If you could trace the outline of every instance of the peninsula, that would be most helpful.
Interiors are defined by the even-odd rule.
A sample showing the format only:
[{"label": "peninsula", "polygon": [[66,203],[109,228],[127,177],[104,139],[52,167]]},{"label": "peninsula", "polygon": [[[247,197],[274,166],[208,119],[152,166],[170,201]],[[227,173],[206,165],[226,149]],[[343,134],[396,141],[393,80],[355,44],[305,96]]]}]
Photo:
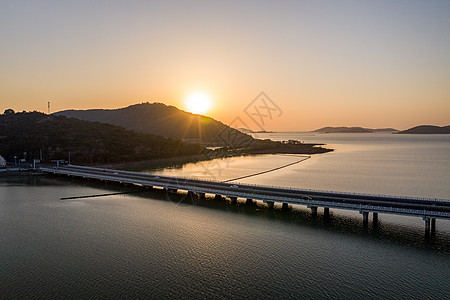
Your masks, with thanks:
[{"label": "peninsula", "polygon": [[[104,123],[86,121],[74,118],[70,118],[60,115],[49,115],[37,112],[24,112],[16,113],[11,110],[6,110],[4,114],[0,115],[0,154],[8,161],[20,160],[31,163],[35,159],[40,159],[46,161],[63,160],[78,164],[100,165],[121,163],[125,166],[128,163],[143,161],[150,165],[156,162],[159,167],[163,167],[204,160],[242,155],[287,153],[294,154],[313,154],[333,151],[314,144],[306,144],[294,141],[282,142],[255,139],[223,124],[215,129],[216,138],[210,141],[214,146],[214,141],[220,142],[223,146],[210,148],[199,142],[188,142],[180,139],[126,129],[120,126]],[[200,118],[195,114],[193,118]]]}]

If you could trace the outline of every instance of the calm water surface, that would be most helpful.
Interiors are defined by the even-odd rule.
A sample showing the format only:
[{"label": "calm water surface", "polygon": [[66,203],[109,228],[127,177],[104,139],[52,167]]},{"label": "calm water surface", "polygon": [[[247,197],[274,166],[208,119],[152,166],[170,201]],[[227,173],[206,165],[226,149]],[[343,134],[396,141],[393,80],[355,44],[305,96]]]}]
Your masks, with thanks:
[{"label": "calm water surface", "polygon": [[[279,171],[249,178],[241,181],[248,183],[294,187],[312,189],[409,196],[450,199],[450,135],[406,135],[384,134],[322,134],[314,135],[310,133],[269,133],[257,135],[258,137],[279,140],[295,139],[309,143],[321,143],[336,151],[314,156],[302,162]],[[290,155],[267,155],[263,156],[219,159],[213,161],[194,164],[188,164],[180,168],[161,170],[157,173],[163,174],[196,177],[210,179],[225,180],[284,165],[304,158]]]},{"label": "calm water surface", "polygon": [[[360,214],[333,210],[331,220],[324,220],[320,215],[314,220],[306,208],[294,207],[292,211],[268,210],[262,205],[247,206],[243,203],[233,205],[227,201],[210,199],[193,204],[191,199],[182,195],[170,197],[162,191],[144,191],[112,184],[108,185],[72,179],[41,176],[32,178],[0,178],[0,299],[31,298],[240,298],[381,299],[415,298],[446,299],[450,297],[449,268],[450,231],[448,221],[438,221],[436,236],[424,238],[422,219],[416,218],[380,215],[380,226],[363,228]],[[333,153],[317,156],[278,171],[244,179],[249,183],[291,186],[305,188],[449,198],[450,140],[446,137],[398,138],[387,135],[361,136],[329,135],[311,136],[289,133],[270,136],[277,139],[291,138],[331,144],[337,151]],[[298,157],[284,155],[238,158],[188,165],[183,168],[158,171],[162,174],[191,176],[221,180],[249,174],[295,161]],[[136,193],[74,200],[59,200],[63,197],[122,192]]]}]

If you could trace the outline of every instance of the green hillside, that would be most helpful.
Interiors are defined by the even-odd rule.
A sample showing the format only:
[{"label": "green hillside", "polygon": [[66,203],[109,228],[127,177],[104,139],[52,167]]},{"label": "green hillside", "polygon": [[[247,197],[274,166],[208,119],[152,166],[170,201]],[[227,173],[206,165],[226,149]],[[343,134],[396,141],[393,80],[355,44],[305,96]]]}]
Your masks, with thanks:
[{"label": "green hillside", "polygon": [[36,112],[30,112],[14,113],[10,111],[0,115],[0,153],[7,161],[14,161],[14,155],[18,158],[24,158],[24,151],[28,161],[39,157],[42,151],[43,160],[68,159],[70,150],[71,162],[80,164],[103,163],[144,160],[148,159],[161,158],[198,154],[203,148],[198,145],[184,143],[178,139],[165,138],[160,136],[135,132],[110,124],[91,122],[60,116],[48,115]]}]

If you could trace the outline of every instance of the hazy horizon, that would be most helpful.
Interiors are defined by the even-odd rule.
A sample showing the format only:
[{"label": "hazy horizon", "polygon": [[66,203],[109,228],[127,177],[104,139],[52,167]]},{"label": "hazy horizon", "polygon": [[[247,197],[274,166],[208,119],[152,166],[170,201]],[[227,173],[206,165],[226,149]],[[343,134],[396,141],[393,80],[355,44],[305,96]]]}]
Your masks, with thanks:
[{"label": "hazy horizon", "polygon": [[0,20],[0,65],[0,114],[6,109],[47,112],[47,102],[51,102],[51,112],[72,109],[115,109],[143,102],[161,102],[187,111],[186,98],[194,92],[202,92],[210,98],[211,108],[206,114],[228,125],[245,114],[246,108],[263,90],[280,111],[280,115],[264,124],[263,129],[278,131],[310,131],[326,126],[356,126],[370,128],[390,127],[401,130],[420,125],[449,125],[450,97],[450,1],[398,1],[394,2],[328,1],[234,1],[222,2],[208,1],[142,2],[76,1],[75,2],[45,1],[1,1]]}]

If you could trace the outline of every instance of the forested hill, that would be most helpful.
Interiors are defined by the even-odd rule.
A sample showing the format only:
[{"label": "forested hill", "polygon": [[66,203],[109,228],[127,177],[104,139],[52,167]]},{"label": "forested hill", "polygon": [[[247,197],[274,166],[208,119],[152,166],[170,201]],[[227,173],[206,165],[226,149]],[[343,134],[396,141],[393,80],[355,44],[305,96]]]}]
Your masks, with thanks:
[{"label": "forested hill", "polygon": [[90,122],[62,116],[48,115],[36,112],[24,112],[20,113],[6,112],[0,116],[0,154],[9,161],[14,161],[14,155],[18,158],[24,158],[24,152],[27,153],[27,160],[38,158],[41,150],[44,160],[63,159],[67,160],[69,151],[71,152],[71,163],[102,163],[143,160],[157,158],[161,158],[197,154],[203,149],[198,145],[184,143],[180,140],[172,139],[154,135],[134,132],[118,126],[95,122]]},{"label": "forested hill", "polygon": [[102,109],[78,110],[66,110],[55,113],[55,115],[61,115],[88,121],[94,121],[121,126],[127,129],[145,133],[156,134],[168,137],[182,139],[186,141],[204,144],[204,145],[229,146],[234,146],[236,140],[243,144],[247,144],[253,141],[252,137],[209,117],[189,113],[181,110],[173,106],[168,106],[161,103],[142,103],[123,108],[110,110]]}]

